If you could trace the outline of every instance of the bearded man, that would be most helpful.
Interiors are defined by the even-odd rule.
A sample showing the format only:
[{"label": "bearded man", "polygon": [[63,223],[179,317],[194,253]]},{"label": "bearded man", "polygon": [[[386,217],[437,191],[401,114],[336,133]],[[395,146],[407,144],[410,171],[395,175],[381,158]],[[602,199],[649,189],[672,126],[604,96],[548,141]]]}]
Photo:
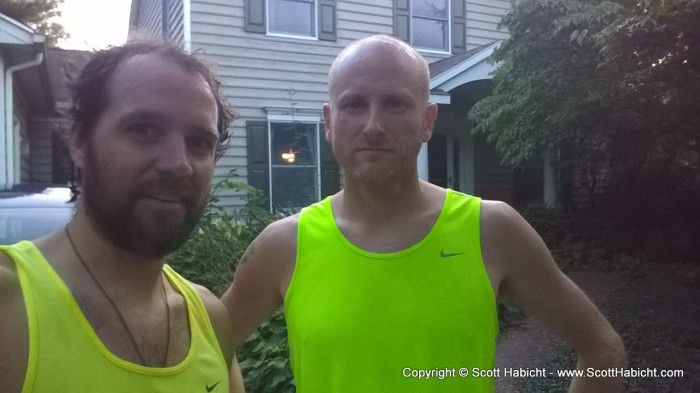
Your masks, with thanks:
[{"label": "bearded man", "polygon": [[98,52],[72,83],[74,124],[68,137],[71,158],[84,177],[75,215],[64,229],[32,241],[0,247],[0,392],[155,392],[188,391],[229,392],[243,390],[240,374],[233,352],[228,311],[212,293],[185,280],[165,264],[164,257],[182,244],[194,228],[205,206],[215,163],[225,148],[232,114],[222,96],[215,76],[202,60],[166,43],[139,42]]}]

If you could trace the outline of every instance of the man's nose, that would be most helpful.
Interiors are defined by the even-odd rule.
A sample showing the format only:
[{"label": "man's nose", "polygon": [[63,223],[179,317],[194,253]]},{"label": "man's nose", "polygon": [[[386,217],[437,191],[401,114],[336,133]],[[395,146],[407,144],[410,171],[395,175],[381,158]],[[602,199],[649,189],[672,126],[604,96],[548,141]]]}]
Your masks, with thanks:
[{"label": "man's nose", "polygon": [[178,178],[186,177],[192,174],[193,170],[190,156],[185,139],[181,137],[173,136],[166,139],[163,143],[158,146],[156,168],[160,172]]},{"label": "man's nose", "polygon": [[377,107],[371,104],[367,113],[367,120],[364,127],[363,132],[368,138],[373,139],[379,138],[384,135],[385,131],[383,121],[381,108]]}]

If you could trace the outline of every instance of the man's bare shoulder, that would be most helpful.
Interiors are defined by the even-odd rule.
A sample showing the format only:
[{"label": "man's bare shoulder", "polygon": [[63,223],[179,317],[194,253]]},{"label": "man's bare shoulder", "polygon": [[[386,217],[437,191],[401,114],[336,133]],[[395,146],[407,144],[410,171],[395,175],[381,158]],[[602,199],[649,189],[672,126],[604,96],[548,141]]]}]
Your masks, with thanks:
[{"label": "man's bare shoulder", "polygon": [[240,264],[246,264],[251,258],[265,256],[265,260],[280,262],[294,262],[294,258],[290,259],[287,257],[296,255],[297,237],[299,214],[295,214],[276,221],[268,225],[257,237],[251,244],[246,252],[241,259]]},{"label": "man's bare shoulder", "polygon": [[299,221],[299,214],[294,214],[294,215],[283,218],[268,225],[260,234],[259,239],[265,239],[265,241],[280,241],[296,243],[297,230]]},{"label": "man's bare shoulder", "polygon": [[14,263],[6,253],[0,251],[0,319],[4,322],[0,323],[0,371],[0,392],[12,392],[21,390],[26,368],[28,333],[26,314],[19,276]]},{"label": "man's bare shoulder", "polygon": [[207,288],[201,285],[195,283],[189,282],[196,291],[205,307],[210,314],[214,313],[214,314],[226,311],[221,302],[219,298],[215,295]]},{"label": "man's bare shoulder", "polygon": [[521,215],[511,206],[505,202],[494,200],[482,200],[480,216],[480,238],[483,260],[491,281],[494,291],[500,300],[504,300],[503,281],[512,274],[524,257],[532,253],[532,249],[536,246],[536,233]]},{"label": "man's bare shoulder", "polygon": [[502,247],[506,246],[518,239],[531,228],[521,215],[511,206],[505,202],[494,200],[482,200],[480,216],[480,227],[482,246],[497,246],[505,251]]},{"label": "man's bare shoulder", "polygon": [[482,201],[480,223],[482,246],[490,246],[498,249],[504,252],[509,252],[519,254],[524,250],[536,249],[536,251],[541,252],[541,240],[533,228],[518,211],[507,203],[501,201],[489,200]]},{"label": "man's bare shoulder", "polygon": [[513,224],[520,220],[520,214],[511,206],[507,203],[499,200],[482,200],[481,211],[481,219],[482,225],[501,225],[510,223]]},{"label": "man's bare shoulder", "polygon": [[0,251],[0,304],[5,303],[11,296],[15,296],[21,293],[21,288],[19,278],[15,264],[6,253]]},{"label": "man's bare shoulder", "polygon": [[231,329],[231,322],[228,311],[220,299],[204,286],[197,284],[191,283],[197,292],[208,314],[213,329],[216,335],[225,358],[230,366],[233,354],[233,339]]}]

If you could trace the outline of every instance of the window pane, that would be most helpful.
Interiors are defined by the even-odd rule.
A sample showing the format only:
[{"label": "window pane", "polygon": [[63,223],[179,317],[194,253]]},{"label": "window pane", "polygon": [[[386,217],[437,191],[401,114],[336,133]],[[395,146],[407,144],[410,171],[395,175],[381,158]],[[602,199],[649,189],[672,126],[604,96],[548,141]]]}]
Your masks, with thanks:
[{"label": "window pane", "polygon": [[439,50],[448,51],[447,45],[448,41],[447,34],[447,22],[417,18],[412,18],[412,44],[418,48]]},{"label": "window pane", "polygon": [[438,19],[447,20],[448,16],[447,0],[413,0],[412,5],[412,12],[414,16],[418,16]]},{"label": "window pane", "polygon": [[316,124],[288,123],[271,123],[271,161],[272,165],[283,165],[287,166],[292,165],[316,165]]},{"label": "window pane", "polygon": [[315,27],[315,0],[269,0],[269,32],[315,37],[316,34]]},{"label": "window pane", "polygon": [[300,208],[318,200],[317,172],[318,168],[317,155],[317,125],[300,123],[270,123],[271,135],[271,199],[273,206],[284,208]]},{"label": "window pane", "polygon": [[316,170],[312,167],[306,168],[292,167],[288,168],[278,167],[272,167],[272,202],[274,207],[289,208],[301,208],[317,201]]}]

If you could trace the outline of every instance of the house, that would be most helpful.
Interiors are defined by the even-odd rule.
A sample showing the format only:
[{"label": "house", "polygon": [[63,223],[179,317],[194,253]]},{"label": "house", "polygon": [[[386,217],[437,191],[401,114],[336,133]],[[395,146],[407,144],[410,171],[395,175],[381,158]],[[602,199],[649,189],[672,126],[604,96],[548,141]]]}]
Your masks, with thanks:
[{"label": "house", "polygon": [[70,176],[70,159],[61,133],[69,126],[66,114],[70,101],[70,96],[66,84],[66,69],[79,70],[87,61],[88,53],[80,51],[65,51],[61,49],[47,49],[45,42],[45,37],[37,33],[30,27],[0,13],[0,108],[0,127],[3,131],[0,140],[0,191],[8,190],[30,184],[38,183],[44,185],[66,185]]},{"label": "house", "polygon": [[0,126],[2,133],[0,140],[0,190],[8,190],[22,183],[30,182],[34,179],[50,180],[54,166],[50,159],[52,154],[44,154],[40,151],[34,152],[33,149],[42,150],[51,144],[46,141],[51,138],[45,119],[52,114],[53,102],[46,63],[46,52],[45,37],[39,34],[29,27],[0,13]]},{"label": "house", "polygon": [[[228,152],[218,163],[216,175],[220,176],[233,170],[247,183],[263,190],[275,205],[301,207],[337,191],[341,185],[341,173],[323,136],[322,104],[327,101],[327,73],[335,56],[352,41],[373,34],[395,35],[412,44],[430,62],[431,82],[431,100],[439,104],[439,114],[433,138],[422,150],[419,157],[420,178],[465,192],[516,203],[543,200],[545,193],[543,167],[517,172],[501,165],[499,157],[483,138],[471,135],[466,113],[473,103],[487,95],[491,89],[490,74],[494,66],[487,61],[497,44],[508,35],[497,27],[500,17],[511,7],[508,0],[147,0],[132,0],[130,26],[174,41],[191,51],[201,51],[215,62],[227,96],[240,115],[233,128],[231,146]],[[243,202],[238,196],[231,194],[221,198],[222,205],[235,208]]]}]

